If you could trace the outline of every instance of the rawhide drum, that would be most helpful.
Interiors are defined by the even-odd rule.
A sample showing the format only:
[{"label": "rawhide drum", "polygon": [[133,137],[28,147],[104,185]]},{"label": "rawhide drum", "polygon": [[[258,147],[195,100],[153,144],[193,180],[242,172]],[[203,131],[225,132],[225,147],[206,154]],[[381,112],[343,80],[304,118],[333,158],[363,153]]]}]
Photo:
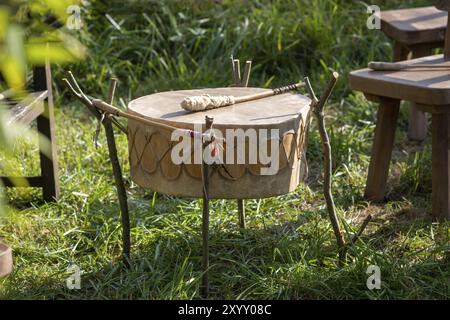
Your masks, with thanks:
[{"label": "rawhide drum", "polygon": [[128,106],[128,113],[156,122],[181,129],[179,135],[173,136],[175,130],[162,126],[152,126],[132,119],[128,119],[128,136],[131,178],[140,186],[154,191],[177,196],[202,197],[202,177],[201,162],[202,148],[200,132],[205,129],[205,116],[213,117],[214,142],[205,149],[219,160],[209,166],[209,197],[229,199],[262,198],[284,194],[294,190],[306,175],[305,146],[311,107],[311,100],[306,96],[291,92],[266,98],[199,112],[189,112],[180,108],[180,103],[187,97],[207,94],[213,95],[241,97],[271,90],[266,89],[234,87],[163,92],[141,97],[130,102]]}]

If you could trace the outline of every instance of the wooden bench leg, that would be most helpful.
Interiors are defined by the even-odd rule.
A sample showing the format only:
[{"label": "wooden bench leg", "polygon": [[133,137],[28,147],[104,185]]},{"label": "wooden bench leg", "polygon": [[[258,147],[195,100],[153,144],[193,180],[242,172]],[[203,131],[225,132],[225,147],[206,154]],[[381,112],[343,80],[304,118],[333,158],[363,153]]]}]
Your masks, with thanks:
[{"label": "wooden bench leg", "polygon": [[389,168],[395,135],[397,119],[398,118],[400,101],[393,99],[381,98],[378,110],[378,116],[373,145],[366,186],[365,195],[366,199],[373,201],[382,201],[384,198],[386,184],[388,176]]},{"label": "wooden bench leg", "polygon": [[449,124],[449,120],[450,118],[448,113],[441,114],[432,114],[432,214],[434,220],[442,221],[446,219],[450,219],[450,171],[449,138],[450,133]]},{"label": "wooden bench leg", "polygon": [[51,72],[49,64],[44,67],[35,68],[33,73],[34,87],[36,91],[48,90],[48,96],[45,102],[45,106],[44,113],[37,118],[37,129],[40,134],[39,139],[40,160],[43,194],[44,201],[56,201],[59,197],[59,188],[58,169],[54,128],[54,118],[53,101],[51,81]]},{"label": "wooden bench leg", "polygon": [[422,111],[418,109],[415,103],[411,102],[410,109],[409,118],[408,133],[407,135],[409,140],[416,141],[420,142],[426,140],[427,128],[427,121],[426,114]]},{"label": "wooden bench leg", "polygon": [[[409,140],[414,141],[423,141],[426,139],[427,129],[427,120],[425,112],[418,109],[415,103],[411,102],[410,109],[409,118],[408,133],[407,135]],[[430,55],[432,50],[429,46],[418,46],[412,49],[411,54],[412,59],[418,58]]]},{"label": "wooden bench leg", "polygon": [[402,61],[407,59],[408,58],[409,50],[399,42],[394,42],[393,53],[393,57],[394,61]]}]

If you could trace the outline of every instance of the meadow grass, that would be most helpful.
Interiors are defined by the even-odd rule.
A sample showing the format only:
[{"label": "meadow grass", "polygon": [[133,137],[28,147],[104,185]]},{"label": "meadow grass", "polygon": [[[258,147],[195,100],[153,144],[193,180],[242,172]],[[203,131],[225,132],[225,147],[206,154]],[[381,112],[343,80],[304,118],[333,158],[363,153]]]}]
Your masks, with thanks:
[{"label": "meadow grass", "polygon": [[[276,1],[92,1],[83,12],[84,30],[75,34],[90,50],[86,60],[75,65],[55,67],[56,125],[62,194],[59,202],[45,204],[40,199],[40,191],[27,189],[5,190],[4,195],[11,205],[0,223],[0,234],[14,248],[15,270],[9,277],[0,280],[0,299],[184,299],[199,298],[201,255],[201,201],[154,194],[137,186],[130,180],[126,137],[118,132],[116,136],[128,192],[132,229],[132,270],[123,271],[120,264],[121,234],[119,210],[104,135],[100,139],[102,146],[96,150],[91,140],[96,124],[84,108],[65,92],[60,82],[65,70],[72,69],[86,92],[96,97],[105,97],[109,77],[116,76],[120,81],[117,105],[122,108],[134,97],[158,91],[203,87],[228,86],[231,81],[229,56],[254,60],[250,85],[266,87],[289,83],[308,75],[319,94],[331,71],[339,71],[341,79],[326,110],[327,124],[333,150],[333,191],[339,215],[348,239],[352,236],[365,216],[370,213],[375,217],[361,238],[350,251],[348,263],[339,269],[335,240],[327,215],[322,193],[322,158],[320,140],[313,121],[308,142],[309,179],[294,192],[275,198],[246,201],[247,229],[241,232],[238,227],[236,201],[214,200],[211,205],[211,298],[235,299],[450,299],[450,224],[431,222],[430,140],[418,147],[406,142],[407,108],[402,108],[385,203],[370,204],[362,198],[374,127],[376,106],[366,101],[362,95],[349,90],[347,76],[349,71],[366,65],[371,59],[388,60],[392,55],[391,43],[379,31],[366,29],[367,12],[363,1],[312,0]],[[34,174],[38,172],[37,144],[35,135],[16,141],[13,157],[1,154],[1,174]],[[70,264],[78,264],[82,272],[82,290],[68,290],[65,282]],[[381,290],[367,290],[368,265],[380,266],[382,281]],[[377,1],[383,9],[424,5],[427,1]],[[104,16],[106,12],[115,21],[116,26]]]}]

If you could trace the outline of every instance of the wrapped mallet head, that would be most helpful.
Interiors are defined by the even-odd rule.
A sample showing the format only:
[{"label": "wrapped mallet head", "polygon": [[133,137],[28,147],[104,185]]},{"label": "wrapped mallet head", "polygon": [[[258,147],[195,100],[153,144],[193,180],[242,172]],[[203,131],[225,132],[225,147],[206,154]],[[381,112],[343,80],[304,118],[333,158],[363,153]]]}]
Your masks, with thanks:
[{"label": "wrapped mallet head", "polygon": [[182,108],[188,111],[201,111],[216,108],[227,106],[235,104],[235,97],[231,96],[219,95],[215,96],[207,94],[202,94],[204,95],[193,96],[185,98],[181,103]]}]

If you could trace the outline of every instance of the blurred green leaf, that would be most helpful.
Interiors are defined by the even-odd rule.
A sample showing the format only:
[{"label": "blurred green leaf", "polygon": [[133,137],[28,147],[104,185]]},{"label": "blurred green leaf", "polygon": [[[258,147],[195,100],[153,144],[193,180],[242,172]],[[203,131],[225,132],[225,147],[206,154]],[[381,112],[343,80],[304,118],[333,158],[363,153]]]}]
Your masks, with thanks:
[{"label": "blurred green leaf", "polygon": [[25,82],[25,78],[24,65],[20,63],[20,61],[10,54],[4,54],[0,59],[0,68],[1,72],[7,83],[8,87],[18,90],[21,90],[24,86]]},{"label": "blurred green leaf", "polygon": [[[43,17],[50,13],[56,17],[64,25],[72,13],[70,7],[80,4],[80,0],[30,0],[26,1],[11,1],[8,6],[0,5],[0,72],[6,83],[6,87],[22,92],[25,87],[27,69],[27,65],[43,65],[47,59],[52,63],[63,63],[72,62],[85,56],[85,48],[77,39],[60,30],[56,30],[42,22]],[[5,154],[12,153],[11,146],[17,135],[27,135],[26,130],[15,124],[8,123],[9,116],[8,107],[3,105],[0,99],[0,148]],[[17,185],[24,185],[24,179],[13,181]],[[49,149],[45,143],[41,151],[47,153]],[[0,213],[3,208],[0,200]]]},{"label": "blurred green leaf", "polygon": [[8,117],[7,111],[7,107],[3,105],[0,102],[0,149],[3,150],[7,150],[12,140],[6,125]]},{"label": "blurred green leaf", "polygon": [[32,5],[32,9],[36,12],[44,13],[49,11],[53,13],[61,22],[65,22],[69,16],[68,9],[71,5],[79,5],[81,1],[77,0],[45,0],[41,1],[33,1]]},{"label": "blurred green leaf", "polygon": [[6,41],[7,47],[6,51],[17,60],[22,67],[23,70],[26,63],[24,49],[24,32],[23,28],[19,25],[15,24],[11,24],[8,29],[6,35]]},{"label": "blurred green leaf", "polygon": [[38,65],[45,63],[46,59],[48,59],[53,63],[63,63],[72,62],[77,60],[84,56],[84,51],[80,48],[76,50],[70,50],[62,43],[30,43],[26,45],[26,52],[27,58],[30,63]]},{"label": "blurred green leaf", "polygon": [[10,11],[9,13],[9,8],[4,6],[0,6],[0,42],[5,38],[9,22],[9,17]]}]

